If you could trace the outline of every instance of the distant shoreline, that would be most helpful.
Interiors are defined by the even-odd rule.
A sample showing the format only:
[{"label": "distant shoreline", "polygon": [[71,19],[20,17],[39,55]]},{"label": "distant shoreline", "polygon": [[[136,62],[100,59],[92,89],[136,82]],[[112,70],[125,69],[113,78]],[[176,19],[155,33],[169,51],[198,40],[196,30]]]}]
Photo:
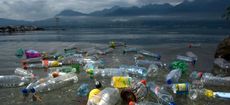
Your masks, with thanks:
[{"label": "distant shoreline", "polygon": [[20,32],[35,31],[44,31],[45,29],[40,27],[34,26],[27,26],[21,25],[17,26],[9,25],[10,26],[6,26],[0,27],[0,33],[15,33]]}]

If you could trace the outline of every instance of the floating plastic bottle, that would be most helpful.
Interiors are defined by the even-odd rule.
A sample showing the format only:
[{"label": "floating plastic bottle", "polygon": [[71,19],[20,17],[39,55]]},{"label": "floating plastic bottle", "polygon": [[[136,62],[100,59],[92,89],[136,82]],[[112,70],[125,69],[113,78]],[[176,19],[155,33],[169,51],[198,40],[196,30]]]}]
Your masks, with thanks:
[{"label": "floating plastic bottle", "polygon": [[25,50],[25,54],[27,59],[32,58],[34,58],[41,57],[41,53],[35,50]]},{"label": "floating plastic bottle", "polygon": [[125,88],[130,87],[132,82],[132,78],[131,77],[127,77],[126,75],[126,77],[122,76],[115,76],[113,77],[112,78],[111,85],[116,88]]},{"label": "floating plastic bottle", "polygon": [[186,56],[190,57],[194,60],[197,61],[198,60],[198,56],[192,52],[191,51],[187,51],[189,52],[186,52]]},{"label": "floating plastic bottle", "polygon": [[24,67],[22,68],[27,69],[41,69],[51,67],[57,67],[62,65],[63,64],[57,61],[53,61],[43,60],[42,63],[34,64],[23,65]]},{"label": "floating plastic bottle", "polygon": [[128,103],[130,104],[128,105],[161,105],[161,104],[153,102],[145,101],[136,103],[132,101]]},{"label": "floating plastic bottle", "polygon": [[214,60],[214,64],[218,65],[220,68],[225,69],[229,69],[230,67],[230,63],[224,59],[222,58],[217,58]]},{"label": "floating plastic bottle", "polygon": [[148,87],[150,92],[152,93],[150,94],[155,94],[157,97],[160,103],[164,105],[176,105],[174,101],[172,96],[165,90],[161,87],[156,85],[154,82],[148,82],[147,87]]},{"label": "floating plastic bottle", "polygon": [[42,58],[40,57],[38,58],[33,58],[22,60],[21,61],[22,65],[31,64],[38,63],[42,63]]},{"label": "floating plastic bottle", "polygon": [[65,86],[70,85],[77,82],[78,80],[78,78],[76,74],[71,73],[67,73],[66,75],[59,76],[55,78],[51,78],[45,82],[42,83],[34,86],[33,87],[31,90],[32,93],[39,92],[44,92],[49,91],[60,88]]},{"label": "floating plastic bottle", "polygon": [[201,79],[201,78],[203,74],[202,72],[193,71],[190,75],[191,80],[197,80]]},{"label": "floating plastic bottle", "polygon": [[61,61],[63,65],[67,65],[76,64],[83,64],[84,62],[84,60],[82,56],[67,56],[69,57],[64,57]]},{"label": "floating plastic bottle", "polygon": [[114,50],[111,48],[105,48],[107,49],[98,50],[97,53],[101,55],[105,55],[112,52]]},{"label": "floating plastic bottle", "polygon": [[179,60],[182,60],[183,61],[192,63],[194,65],[195,64],[195,60],[192,58],[187,56],[177,55],[177,57],[175,57]]},{"label": "floating plastic bottle", "polygon": [[208,85],[221,86],[230,86],[230,77],[222,77],[214,76],[210,73],[204,73],[201,79],[201,80],[204,85]]},{"label": "floating plastic bottle", "polygon": [[187,46],[190,48],[197,48],[201,47],[201,43],[191,43]]},{"label": "floating plastic bottle", "polygon": [[89,92],[89,85],[84,83],[84,84],[81,85],[77,90],[77,95],[80,96],[87,96]]},{"label": "floating plastic bottle", "polygon": [[138,49],[136,48],[126,48],[123,50],[123,54],[129,53],[132,52],[137,53]]},{"label": "floating plastic bottle", "polygon": [[155,64],[156,65],[160,68],[162,68],[166,67],[166,64],[165,64],[160,61],[156,61],[144,60],[137,60],[135,61],[136,65],[141,66],[150,66],[151,64]]},{"label": "floating plastic bottle", "polygon": [[31,72],[27,70],[20,68],[16,68],[14,72],[16,75],[23,76],[34,77],[34,74]]},{"label": "floating plastic bottle", "polygon": [[155,60],[160,60],[161,59],[161,55],[157,54],[158,53],[153,53],[145,50],[141,50],[139,51],[138,52],[138,53],[143,55],[148,56],[155,58],[157,59]]},{"label": "floating plastic bottle", "polygon": [[171,73],[167,74],[166,79],[166,83],[170,85],[170,84],[175,83],[177,83],[179,79],[180,79],[182,74],[181,71],[182,70],[176,69],[173,70],[169,72]]},{"label": "floating plastic bottle", "polygon": [[11,75],[3,75],[5,76],[0,76],[0,86],[3,87],[17,87],[22,86],[26,84],[30,83],[33,78],[28,76],[24,77],[23,76]]},{"label": "floating plastic bottle", "polygon": [[18,58],[22,58],[24,54],[24,50],[21,48],[20,48],[16,51],[15,56]]},{"label": "floating plastic bottle", "polygon": [[80,73],[80,64],[74,64],[70,66],[65,66],[54,68],[49,68],[49,71],[55,71],[67,73],[73,72],[71,73]]},{"label": "floating plastic bottle", "polygon": [[159,66],[155,65],[157,64],[152,64],[148,67],[148,71],[147,74],[149,77],[152,76],[156,76],[158,73],[160,69]]},{"label": "floating plastic bottle", "polygon": [[123,70],[124,69],[116,68],[107,68],[103,69],[89,69],[86,71],[89,75],[90,73],[90,76],[100,76],[105,77],[120,76],[128,76],[128,72]]},{"label": "floating plastic bottle", "polygon": [[120,97],[119,90],[115,88],[106,88],[104,89],[98,94],[94,96],[90,99],[88,100],[87,105],[117,105],[120,101]]},{"label": "floating plastic bottle", "polygon": [[180,69],[182,72],[182,74],[186,73],[188,69],[188,64],[186,62],[179,60],[175,60],[177,61],[173,61],[170,65],[170,68],[171,70],[176,69]]},{"label": "floating plastic bottle", "polygon": [[190,84],[188,83],[176,83],[172,85],[172,89],[175,94],[188,94],[190,89]]},{"label": "floating plastic bottle", "polygon": [[133,75],[139,77],[146,77],[147,75],[147,69],[143,67],[134,66],[132,65],[133,66],[121,65],[119,69],[121,69],[121,71],[128,71],[126,72],[130,75]]}]

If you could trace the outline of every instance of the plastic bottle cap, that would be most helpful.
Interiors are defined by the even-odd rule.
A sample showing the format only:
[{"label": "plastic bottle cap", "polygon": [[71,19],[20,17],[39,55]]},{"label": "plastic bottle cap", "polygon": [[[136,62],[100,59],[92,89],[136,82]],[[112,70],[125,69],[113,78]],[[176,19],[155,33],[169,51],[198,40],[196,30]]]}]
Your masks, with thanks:
[{"label": "plastic bottle cap", "polygon": [[135,105],[135,102],[131,101],[130,100],[129,105]]},{"label": "plastic bottle cap", "polygon": [[23,88],[21,92],[24,94],[27,94],[28,92],[28,91],[25,87],[24,90]]},{"label": "plastic bottle cap", "polygon": [[100,81],[96,81],[95,83],[95,87],[98,89],[102,87],[102,83],[101,85]]},{"label": "plastic bottle cap", "polygon": [[33,88],[32,88],[29,90],[33,93],[35,93],[37,91]]},{"label": "plastic bottle cap", "polygon": [[167,82],[167,84],[172,84],[172,80],[170,79],[168,79]]},{"label": "plastic bottle cap", "polygon": [[59,76],[59,72],[53,72],[52,74],[53,78],[55,78]]},{"label": "plastic bottle cap", "polygon": [[170,102],[169,105],[176,105],[176,103],[174,102]]},{"label": "plastic bottle cap", "polygon": [[202,72],[198,72],[198,77],[201,78],[203,74]]},{"label": "plastic bottle cap", "polygon": [[144,84],[146,87],[146,80],[141,80],[140,82]]}]

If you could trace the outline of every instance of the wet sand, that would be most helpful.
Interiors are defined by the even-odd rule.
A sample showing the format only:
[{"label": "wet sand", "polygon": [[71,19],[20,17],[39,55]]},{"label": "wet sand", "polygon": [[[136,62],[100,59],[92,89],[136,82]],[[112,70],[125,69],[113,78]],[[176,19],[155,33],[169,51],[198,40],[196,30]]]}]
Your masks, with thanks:
[{"label": "wet sand", "polygon": [[[33,102],[30,95],[25,102],[23,99],[23,97],[19,90],[24,87],[14,88],[0,88],[0,104],[3,105],[85,105],[87,101],[87,97],[80,97],[76,95],[76,91],[79,86],[83,83],[89,83],[90,89],[94,88],[93,82],[85,73],[81,73],[78,75],[79,79],[78,83],[56,90],[49,92],[39,94],[42,98],[42,102]],[[107,44],[88,43],[78,42],[70,42],[72,43],[64,42],[9,42],[11,43],[5,42],[0,42],[0,50],[1,48],[0,57],[0,75],[4,75],[13,74],[15,68],[20,66],[19,61],[21,60],[14,56],[16,49],[21,48],[34,49],[40,51],[44,51],[52,49],[56,49],[60,51],[64,48],[72,44],[76,44],[80,48],[84,48],[96,46],[107,46]],[[202,44],[200,48],[188,48],[187,43],[181,43],[179,44],[168,44],[146,45],[142,46],[136,45],[132,45],[129,47],[135,47],[148,50],[154,52],[159,52],[162,56],[162,61],[168,63],[173,60],[174,60],[177,54],[185,54],[186,51],[191,51],[198,55],[198,60],[197,64],[194,69],[190,69],[190,72],[194,70],[210,72],[213,66],[214,55],[215,49],[216,51],[217,44]],[[129,54],[123,55],[121,49],[117,48],[114,52],[104,56],[100,56],[105,60],[107,67],[117,67],[121,64],[126,64],[130,65],[134,63],[133,56],[135,54]],[[188,97],[184,96],[175,96],[174,94],[174,98],[177,104],[178,105],[228,105],[229,100],[209,99],[205,98],[201,98],[195,101],[191,101]],[[168,71],[161,71],[157,77],[153,77],[146,79],[149,81],[155,81],[160,84],[164,84],[165,75]],[[102,84],[106,87],[106,86],[110,86],[110,78],[99,78],[97,79],[102,80]],[[221,91],[223,88],[208,87],[217,91]],[[187,82],[186,76],[182,78],[182,82]],[[46,72],[42,71],[36,71],[42,73],[46,74]],[[229,87],[223,89],[230,91]],[[153,98],[148,97],[149,100]]]}]

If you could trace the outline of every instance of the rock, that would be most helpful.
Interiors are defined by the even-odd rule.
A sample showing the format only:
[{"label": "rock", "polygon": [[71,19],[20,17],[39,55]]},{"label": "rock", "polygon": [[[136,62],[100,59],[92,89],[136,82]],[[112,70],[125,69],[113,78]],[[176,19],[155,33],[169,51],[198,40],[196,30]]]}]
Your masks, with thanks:
[{"label": "rock", "polygon": [[221,42],[219,44],[215,53],[215,58],[216,58],[214,62],[213,73],[213,74],[218,75],[222,75],[226,76],[226,75],[230,76],[230,68],[228,67],[221,67],[224,66],[220,64],[226,64],[230,62],[230,36],[229,36],[226,38]]}]

